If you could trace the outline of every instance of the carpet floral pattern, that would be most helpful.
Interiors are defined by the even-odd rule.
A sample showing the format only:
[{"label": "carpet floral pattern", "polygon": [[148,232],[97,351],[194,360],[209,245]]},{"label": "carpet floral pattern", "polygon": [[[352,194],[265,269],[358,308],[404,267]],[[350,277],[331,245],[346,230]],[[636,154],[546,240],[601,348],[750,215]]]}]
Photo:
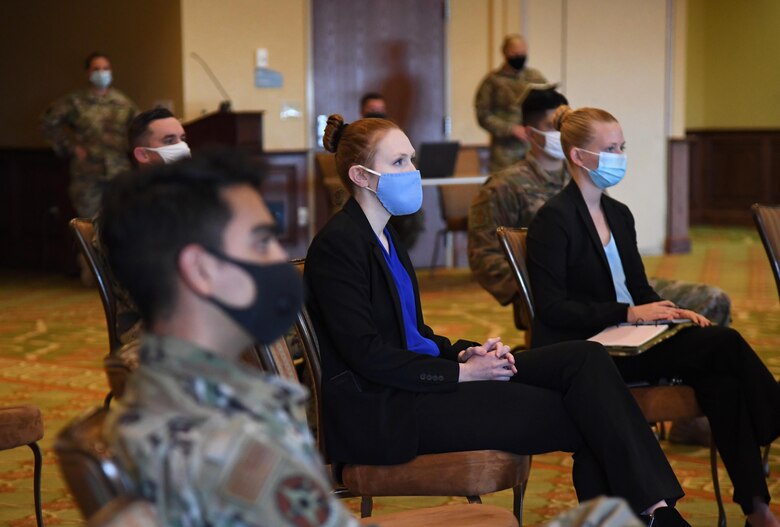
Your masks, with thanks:
[{"label": "carpet floral pattern", "polygon": [[[101,365],[108,345],[102,309],[96,290],[83,289],[75,279],[0,270],[0,405],[34,404],[43,409],[45,436],[40,443],[44,454],[42,494],[46,526],[84,524],[62,480],[52,448],[57,433],[70,419],[102,403],[108,387]],[[720,286],[730,294],[733,304],[733,324],[756,349],[776,377],[780,377],[780,305],[761,242],[751,229],[693,228],[693,252],[685,255],[670,255],[644,258],[648,275],[704,282]],[[508,344],[522,343],[522,334],[513,327],[511,309],[500,306],[472,280],[468,269],[438,270],[430,278],[427,272],[419,273],[426,319],[438,333],[482,341],[488,336],[501,335]],[[525,525],[537,525],[577,503],[571,484],[571,457],[563,452],[535,456],[524,511]],[[708,450],[702,447],[661,444],[687,494],[678,507],[694,526],[714,525],[718,517],[709,470]],[[35,525],[32,496],[33,457],[26,447],[0,453],[0,525],[19,527]],[[375,498],[375,514],[417,507],[459,502],[463,498],[443,497],[439,498]],[[770,455],[770,491],[775,499],[772,510],[780,514],[780,448],[776,444]],[[738,507],[731,502],[732,487],[721,464],[719,472],[730,526],[740,526],[745,522]],[[511,508],[511,490],[483,497],[484,502]],[[360,500],[350,498],[346,504],[357,513]]]}]

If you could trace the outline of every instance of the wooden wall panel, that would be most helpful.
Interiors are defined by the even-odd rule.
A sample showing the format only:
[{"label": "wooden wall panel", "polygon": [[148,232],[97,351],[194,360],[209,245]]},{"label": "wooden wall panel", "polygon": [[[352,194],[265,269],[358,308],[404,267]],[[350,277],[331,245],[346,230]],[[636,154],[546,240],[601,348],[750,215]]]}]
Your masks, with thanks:
[{"label": "wooden wall panel", "polygon": [[720,130],[716,131],[697,130],[688,132],[690,147],[691,219],[692,223],[752,225],[750,206],[754,202],[776,203],[780,201],[780,130]]}]

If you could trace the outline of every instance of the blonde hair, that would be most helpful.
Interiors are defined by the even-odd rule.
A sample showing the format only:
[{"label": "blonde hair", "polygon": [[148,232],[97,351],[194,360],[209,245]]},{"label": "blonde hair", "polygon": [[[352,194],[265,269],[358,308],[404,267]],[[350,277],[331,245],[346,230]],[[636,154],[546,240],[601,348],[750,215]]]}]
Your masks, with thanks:
[{"label": "blonde hair", "polygon": [[561,143],[567,160],[571,163],[570,154],[572,147],[583,148],[594,140],[593,122],[601,122],[608,123],[613,122],[618,123],[617,119],[607,111],[596,108],[586,107],[574,110],[565,104],[557,108],[552,118],[554,129],[561,131]]},{"label": "blonde hair", "polygon": [[323,138],[323,145],[326,150],[335,154],[335,161],[337,172],[341,181],[348,190],[353,194],[353,186],[349,176],[349,169],[354,165],[361,165],[371,168],[376,151],[376,145],[388,131],[399,128],[396,124],[389,120],[378,118],[371,118],[361,119],[352,123],[345,123],[343,117],[338,114],[331,114],[328,119]]}]

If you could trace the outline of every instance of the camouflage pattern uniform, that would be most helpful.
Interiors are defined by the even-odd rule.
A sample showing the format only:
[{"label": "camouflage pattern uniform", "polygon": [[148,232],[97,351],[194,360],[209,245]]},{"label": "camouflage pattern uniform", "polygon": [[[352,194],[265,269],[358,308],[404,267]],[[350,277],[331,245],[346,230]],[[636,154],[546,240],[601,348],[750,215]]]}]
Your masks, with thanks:
[{"label": "camouflage pattern uniform", "polygon": [[522,124],[522,114],[520,98],[528,84],[541,84],[547,82],[544,76],[537,70],[527,67],[522,70],[517,71],[505,64],[503,67],[487,75],[482,81],[475,98],[475,105],[478,122],[491,136],[490,153],[490,172],[495,173],[523,159],[527,150],[527,145],[512,134],[511,127]]},{"label": "camouflage pattern uniform", "polygon": [[147,334],[144,338],[139,369],[130,376],[124,396],[112,410],[106,423],[106,434],[117,455],[136,477],[140,495],[155,504],[157,516],[164,525],[183,526],[357,526],[357,521],[330,492],[331,487],[305,419],[306,388],[275,377],[256,374],[183,340]]},{"label": "camouflage pattern uniform", "polygon": [[[527,159],[491,176],[482,187],[472,202],[469,212],[468,251],[469,265],[477,281],[503,305],[507,305],[514,300],[517,294],[517,285],[501,248],[495,231],[498,226],[527,227],[533,217],[545,202],[563,189],[571,178],[565,169],[560,173],[546,173],[530,155]],[[730,321],[730,299],[722,289],[703,284],[656,278],[649,278],[650,284],[662,298],[668,299],[678,305],[699,313],[720,325],[727,326]]]},{"label": "camouflage pattern uniform", "polygon": [[[42,130],[44,135],[52,144],[58,155],[71,157],[69,195],[79,217],[92,218],[99,209],[103,186],[119,173],[130,168],[127,151],[127,126],[139,111],[134,103],[118,90],[110,87],[104,96],[95,95],[90,89],[86,88],[65,96],[54,103],[42,117]],[[85,160],[79,160],[73,151],[78,144],[88,151]]]}]

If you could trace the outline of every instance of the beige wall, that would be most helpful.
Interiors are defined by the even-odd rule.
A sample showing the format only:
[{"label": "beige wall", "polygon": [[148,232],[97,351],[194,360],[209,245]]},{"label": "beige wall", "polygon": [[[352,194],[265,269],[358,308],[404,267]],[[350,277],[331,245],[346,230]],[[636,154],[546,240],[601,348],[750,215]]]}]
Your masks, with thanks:
[{"label": "beige wall", "polygon": [[780,70],[776,66],[780,50],[780,3],[776,0],[752,0],[748,2],[736,2],[725,0],[689,0],[689,13],[687,26],[689,42],[688,55],[687,98],[686,127],[691,128],[733,128],[780,127],[780,99],[778,95],[780,83]]},{"label": "beige wall", "polygon": [[0,85],[0,147],[33,147],[45,145],[38,128],[38,120],[52,100],[86,84],[82,60],[95,49],[110,55],[114,72],[115,86],[122,90],[143,109],[151,107],[156,100],[172,100],[177,113],[182,109],[181,38],[179,19],[179,1],[135,0],[131,2],[102,2],[86,0],[71,0],[64,2],[41,0],[3,0],[0,21],[0,69],[3,73],[3,81]]},{"label": "beige wall", "polygon": [[[473,107],[474,96],[483,77],[492,69],[499,67],[503,61],[500,50],[501,42],[506,34],[521,32],[521,0],[450,0],[450,19],[447,44],[450,76],[450,98],[448,112],[452,119],[452,131],[451,138],[465,144],[486,144],[490,138],[478,125]],[[533,55],[529,63],[532,67],[536,65]]]},{"label": "beige wall", "polygon": [[[184,117],[189,120],[216,109],[222,97],[201,66],[189,54],[195,52],[205,59],[232,99],[234,111],[264,110],[264,147],[268,150],[300,149],[308,146],[306,99],[307,76],[309,0],[224,0],[217,2],[210,0],[181,0],[181,9]],[[256,48],[268,48],[270,68],[282,72],[284,83],[281,88],[256,88],[254,84],[255,52]],[[284,120],[279,117],[284,103],[293,104],[303,112],[302,117]]]},{"label": "beige wall", "polygon": [[561,81],[561,88],[573,107],[592,106],[601,107],[613,113],[622,125],[628,147],[629,167],[625,181],[609,191],[611,195],[627,204],[635,216],[640,250],[645,253],[661,253],[665,236],[666,214],[666,146],[673,112],[669,72],[673,70],[667,58],[667,32],[672,30],[667,5],[673,5],[665,0],[524,0],[524,10],[528,18],[529,53],[535,64],[549,79]]}]

